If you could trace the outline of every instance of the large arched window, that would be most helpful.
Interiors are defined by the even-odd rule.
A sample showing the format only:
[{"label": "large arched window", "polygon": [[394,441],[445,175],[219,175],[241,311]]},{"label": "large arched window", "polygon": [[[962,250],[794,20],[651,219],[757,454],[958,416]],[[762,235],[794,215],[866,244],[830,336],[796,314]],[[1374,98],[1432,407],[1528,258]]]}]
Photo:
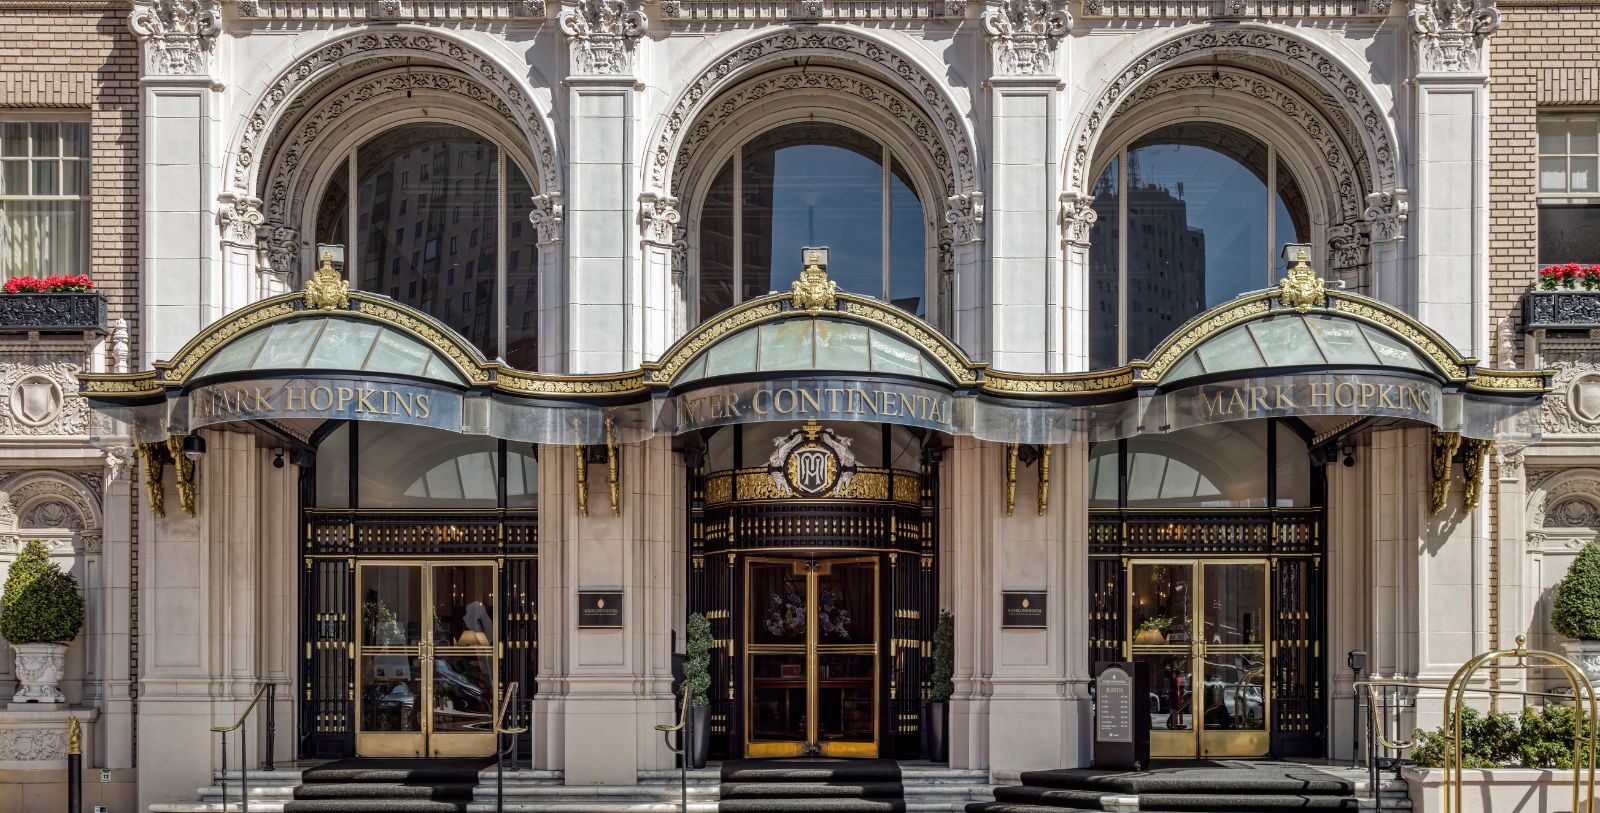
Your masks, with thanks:
[{"label": "large arched window", "polygon": [[1272,286],[1282,270],[1281,246],[1310,239],[1310,215],[1301,188],[1270,145],[1233,127],[1203,122],[1168,125],[1148,133],[1115,152],[1105,164],[1093,190],[1097,219],[1091,234],[1090,364],[1097,369],[1114,367],[1143,356],[1188,319],[1245,292]]},{"label": "large arched window", "polygon": [[537,360],[537,251],[535,229],[526,220],[534,190],[522,168],[499,146],[471,131],[449,124],[428,123],[401,126],[376,135],[347,156],[344,168],[329,181],[315,215],[316,243],[346,246],[346,269],[354,287],[390,297],[421,310],[451,326],[491,358],[502,358],[514,366],[531,370]]},{"label": "large arched window", "polygon": [[703,200],[699,215],[697,319],[704,320],[740,302],[788,287],[801,271],[800,248],[824,244],[830,248],[829,276],[845,291],[878,297],[920,317],[928,315],[928,264],[931,224],[907,171],[884,143],[834,123],[789,124],[769,131],[741,145],[720,170]]}]

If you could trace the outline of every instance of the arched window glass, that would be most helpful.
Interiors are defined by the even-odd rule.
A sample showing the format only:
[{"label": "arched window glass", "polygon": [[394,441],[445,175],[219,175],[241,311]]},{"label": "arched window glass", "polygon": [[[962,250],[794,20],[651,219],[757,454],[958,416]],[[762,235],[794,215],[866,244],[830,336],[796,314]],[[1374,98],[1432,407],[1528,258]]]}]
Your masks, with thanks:
[{"label": "arched window glass", "polygon": [[[515,367],[533,368],[537,359],[537,247],[532,226],[525,219],[534,192],[525,174],[497,145],[466,129],[447,124],[425,123],[392,128],[361,145],[328,183],[314,219],[317,244],[345,246],[348,273],[354,287],[387,296],[425,312],[455,329],[490,358],[502,358]],[[350,201],[350,189],[356,190],[354,207]]]},{"label": "arched window glass", "polygon": [[1134,141],[1107,162],[1093,189],[1097,220],[1091,234],[1091,367],[1111,368],[1143,356],[1194,315],[1244,293],[1273,285],[1283,268],[1282,245],[1309,239],[1309,215],[1304,195],[1271,146],[1234,128],[1210,123],[1186,123],[1164,126]]},{"label": "arched window glass", "polygon": [[1207,424],[1171,432],[1136,435],[1124,440],[1095,443],[1091,446],[1088,471],[1090,509],[1138,509],[1312,507],[1315,487],[1311,459],[1306,441],[1285,419],[1270,419]]},{"label": "arched window glass", "polygon": [[930,223],[909,176],[884,144],[850,129],[832,124],[807,123],[783,126],[767,132],[741,146],[719,172],[702,203],[699,218],[698,318],[704,320],[737,303],[788,287],[801,271],[800,248],[824,244],[830,248],[828,275],[847,291],[880,298],[920,317],[928,314],[927,264]]},{"label": "arched window glass", "polygon": [[537,509],[540,479],[535,445],[403,424],[349,422],[335,427],[318,443],[315,460],[315,508],[406,509]]}]

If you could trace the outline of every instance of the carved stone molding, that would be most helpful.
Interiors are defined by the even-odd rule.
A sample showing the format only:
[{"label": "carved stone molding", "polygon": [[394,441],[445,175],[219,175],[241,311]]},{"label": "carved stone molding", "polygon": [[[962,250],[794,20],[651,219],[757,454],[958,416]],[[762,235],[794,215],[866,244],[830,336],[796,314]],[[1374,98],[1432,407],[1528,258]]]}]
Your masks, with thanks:
[{"label": "carved stone molding", "polygon": [[1522,476],[1524,463],[1524,445],[1504,441],[1496,444],[1495,450],[1497,467],[1500,479],[1516,480]]},{"label": "carved stone molding", "polygon": [[1544,364],[1556,371],[1552,381],[1552,392],[1546,395],[1539,408],[1540,424],[1546,433],[1594,435],[1600,434],[1600,359],[1593,348],[1574,348],[1566,350],[1545,349]]},{"label": "carved stone molding", "polygon": [[[745,81],[754,69],[768,64],[787,64],[811,55],[862,66],[873,76],[890,78],[931,123],[930,139],[939,139],[954,181],[946,196],[976,189],[975,152],[964,128],[965,114],[953,105],[939,80],[927,74],[916,63],[883,44],[856,31],[827,27],[786,28],[743,45],[718,59],[687,86],[671,107],[656,141],[649,172],[649,186],[680,194],[676,170],[686,167],[688,157],[681,152],[683,146],[699,137],[691,134],[705,126],[701,119],[710,115],[707,110],[729,86]],[[811,72],[819,69],[818,63],[810,64]]]},{"label": "carved stone molding", "polygon": [[0,762],[31,762],[60,760],[65,758],[67,745],[67,731],[63,726],[53,729],[30,728],[6,729],[0,733]]},{"label": "carved stone molding", "polygon": [[1062,0],[1003,0],[997,6],[984,12],[982,19],[984,30],[988,34],[992,60],[991,69],[994,75],[1005,76],[1049,75],[1054,72],[1054,56],[1058,41],[1070,31],[1072,19]]},{"label": "carved stone molding", "polygon": [[241,192],[233,191],[222,194],[219,199],[218,221],[224,242],[234,246],[255,247],[257,243],[257,229],[264,224],[265,220],[260,199]]},{"label": "carved stone molding", "polygon": [[1337,118],[1348,118],[1352,132],[1360,142],[1360,159],[1371,164],[1371,181],[1366,188],[1392,188],[1398,178],[1394,146],[1385,125],[1386,115],[1374,102],[1362,83],[1326,54],[1300,38],[1277,30],[1246,23],[1226,26],[1207,26],[1180,35],[1132,57],[1099,95],[1074,139],[1070,161],[1070,188],[1087,191],[1093,179],[1087,178],[1096,142],[1123,101],[1169,65],[1224,54],[1270,66],[1281,72],[1292,70],[1327,91],[1318,104],[1323,114]]},{"label": "carved stone molding", "polygon": [[83,368],[80,363],[58,360],[45,360],[35,355],[33,360],[8,360],[0,370],[0,436],[80,436],[88,432],[88,403],[77,394],[78,386],[76,376]]},{"label": "carved stone molding", "polygon": [[535,195],[531,201],[534,207],[529,214],[529,219],[537,231],[537,242],[542,245],[561,241],[563,235],[564,207],[560,193]]},{"label": "carved stone molding", "polygon": [[1093,208],[1093,196],[1072,192],[1063,192],[1060,196],[1060,217],[1061,233],[1063,245],[1071,244],[1088,245],[1090,233],[1099,216]]},{"label": "carved stone molding", "polygon": [[[285,238],[296,236],[284,220],[274,220],[265,176],[260,176],[258,162],[269,166],[277,162],[272,148],[285,142],[307,109],[324,101],[325,95],[357,80],[345,75],[330,76],[342,67],[360,68],[380,65],[383,59],[409,60],[413,71],[430,62],[458,69],[492,92],[498,103],[511,111],[520,131],[531,137],[537,188],[544,193],[559,192],[560,171],[553,133],[518,78],[502,70],[492,59],[448,37],[429,32],[388,30],[362,32],[330,42],[296,60],[261,94],[240,137],[232,173],[232,188],[253,191],[269,202],[267,220],[273,232],[269,235],[269,258],[275,271],[283,267]],[[298,239],[288,261],[298,255]]]},{"label": "carved stone molding", "polygon": [[112,324],[110,351],[111,355],[112,373],[128,373],[129,369],[131,348],[130,343],[130,331],[127,319],[119,318]]},{"label": "carved stone molding", "polygon": [[221,31],[221,18],[216,0],[135,0],[129,19],[130,28],[143,45],[145,73],[152,76],[207,76],[210,72],[216,36]]},{"label": "carved stone molding", "polygon": [[576,8],[563,11],[558,18],[561,31],[569,37],[570,69],[576,75],[604,76],[632,75],[635,40],[645,31],[646,19],[638,0],[584,0]]},{"label": "carved stone molding", "polygon": [[967,5],[966,0],[759,0],[755,2],[730,3],[725,0],[661,0],[659,7],[662,18],[668,21],[757,21],[765,23],[805,20],[922,21],[940,17],[953,18],[964,17]]},{"label": "carved stone molding", "polygon": [[945,221],[949,229],[951,239],[955,245],[962,245],[983,240],[983,224],[985,215],[983,194],[979,191],[965,194],[952,195],[946,199]]},{"label": "carved stone molding", "polygon": [[1486,38],[1499,28],[1500,16],[1493,0],[1411,0],[1409,16],[1412,26],[1419,70],[1426,72],[1473,72],[1479,70],[1482,60],[1482,48]]},{"label": "carved stone molding", "polygon": [[1311,2],[1298,2],[1294,0],[1084,0],[1085,17],[1146,20],[1155,19],[1171,19],[1187,22],[1209,19],[1271,18],[1284,19],[1315,18],[1343,18],[1355,16],[1386,16],[1392,8],[1392,0],[1315,0]]},{"label": "carved stone molding", "polygon": [[[80,482],[56,472],[27,471],[10,473],[0,478],[0,534],[13,534],[24,531],[62,531],[69,532],[98,531],[99,497]],[[69,552],[72,547],[70,540],[54,538],[45,541],[52,552]]]},{"label": "carved stone molding", "polygon": [[1362,216],[1370,224],[1372,240],[1379,242],[1404,239],[1404,225],[1407,221],[1409,206],[1407,189],[1396,189],[1391,191],[1372,192],[1366,196],[1366,207]]},{"label": "carved stone molding", "polygon": [[345,23],[364,20],[411,20],[420,21],[503,20],[545,17],[545,3],[538,0],[380,0],[321,0],[310,4],[302,0],[236,0],[235,13],[242,20],[277,20],[297,22],[324,21]]},{"label": "carved stone molding", "polygon": [[671,248],[675,242],[681,218],[676,198],[645,192],[640,198],[640,223],[644,240],[658,246]]},{"label": "carved stone molding", "polygon": [[720,92],[715,104],[708,106],[686,131],[675,160],[673,174],[675,194],[681,197],[689,192],[677,186],[678,180],[691,176],[690,167],[706,146],[714,142],[720,127],[750,105],[800,91],[823,91],[856,101],[868,103],[885,117],[890,118],[920,145],[930,167],[938,176],[946,197],[957,193],[958,179],[938,127],[919,103],[892,86],[860,73],[825,64],[768,71]]},{"label": "carved stone molding", "polygon": [[1570,469],[1565,471],[1548,469],[1548,480],[1535,487],[1530,487],[1528,497],[1528,527],[1533,529],[1588,528],[1600,529],[1600,469]]}]

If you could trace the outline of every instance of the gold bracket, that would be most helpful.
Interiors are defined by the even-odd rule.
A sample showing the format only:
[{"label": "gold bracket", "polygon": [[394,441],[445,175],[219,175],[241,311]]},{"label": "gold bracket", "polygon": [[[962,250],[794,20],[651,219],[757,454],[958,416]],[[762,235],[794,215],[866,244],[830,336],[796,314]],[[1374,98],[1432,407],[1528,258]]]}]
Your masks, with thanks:
[{"label": "gold bracket", "polygon": [[611,507],[614,516],[620,516],[620,486],[619,457],[617,445],[614,419],[608,415],[605,422],[608,471],[608,479]]},{"label": "gold bracket", "polygon": [[1439,514],[1448,503],[1451,467],[1454,456],[1461,443],[1461,436],[1456,433],[1441,432],[1434,430],[1431,437],[1432,514]]},{"label": "gold bracket", "polygon": [[158,517],[164,517],[164,487],[163,483],[164,467],[164,460],[161,454],[162,443],[142,443],[137,446],[139,453],[144,460],[145,486],[148,501],[153,514]]},{"label": "gold bracket", "polygon": [[1005,514],[1008,518],[1013,515],[1015,506],[1016,479],[1019,453],[1019,444],[1013,443],[1006,446],[1006,491]]},{"label": "gold bracket", "polygon": [[585,446],[579,445],[574,447],[576,466],[577,501],[579,516],[588,517],[588,501],[587,460]]},{"label": "gold bracket", "polygon": [[1050,474],[1050,465],[1052,449],[1052,445],[1046,444],[1041,447],[1038,495],[1038,516],[1045,516],[1048,509]]},{"label": "gold bracket", "polygon": [[1465,481],[1464,508],[1468,511],[1474,510],[1480,501],[1484,463],[1493,446],[1493,441],[1466,438],[1463,442],[1463,476]]},{"label": "gold bracket", "polygon": [[174,435],[167,438],[167,448],[174,462],[175,472],[180,504],[185,513],[192,517],[196,515],[197,483],[197,472],[196,463],[185,455],[182,446],[184,437]]}]

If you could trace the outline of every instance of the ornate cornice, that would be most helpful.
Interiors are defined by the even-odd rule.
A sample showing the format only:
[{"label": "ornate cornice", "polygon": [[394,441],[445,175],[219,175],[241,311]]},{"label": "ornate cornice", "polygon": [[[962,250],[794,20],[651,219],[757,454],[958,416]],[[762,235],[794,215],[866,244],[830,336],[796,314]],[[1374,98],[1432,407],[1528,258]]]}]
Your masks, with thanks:
[{"label": "ornate cornice", "polygon": [[1174,19],[1185,23],[1212,20],[1334,18],[1387,16],[1392,8],[1392,0],[1324,0],[1320,2],[1286,2],[1282,0],[1084,0],[1083,11],[1084,18],[1125,19]]},{"label": "ornate cornice", "polygon": [[965,16],[968,0],[765,0],[731,3],[726,0],[661,0],[659,7],[662,19],[667,22],[726,21],[758,21],[764,23],[798,21],[923,21],[941,18],[960,18]]},{"label": "ornate cornice", "polygon": [[301,22],[322,21],[346,23],[365,20],[386,21],[434,21],[543,19],[546,15],[545,0],[455,0],[445,3],[427,0],[320,0],[312,4],[301,0],[236,0],[234,13],[239,19]]},{"label": "ornate cornice", "polygon": [[215,40],[221,29],[221,17],[217,0],[135,0],[129,19],[129,26],[144,47],[144,71],[146,76],[180,76],[209,77]]}]

